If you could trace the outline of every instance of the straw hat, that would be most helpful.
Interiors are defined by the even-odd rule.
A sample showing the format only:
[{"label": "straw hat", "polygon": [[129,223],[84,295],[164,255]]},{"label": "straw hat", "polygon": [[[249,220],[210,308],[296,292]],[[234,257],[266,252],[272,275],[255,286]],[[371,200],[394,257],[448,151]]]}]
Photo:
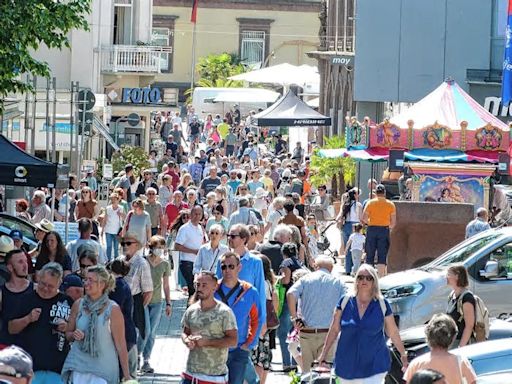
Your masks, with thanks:
[{"label": "straw hat", "polygon": [[46,219],[44,219],[39,222],[40,223],[35,224],[36,228],[44,232],[49,232],[54,230],[54,226],[53,223]]},{"label": "straw hat", "polygon": [[0,254],[4,255],[6,254],[15,248],[13,239],[8,236],[3,235],[1,236],[0,237]]}]

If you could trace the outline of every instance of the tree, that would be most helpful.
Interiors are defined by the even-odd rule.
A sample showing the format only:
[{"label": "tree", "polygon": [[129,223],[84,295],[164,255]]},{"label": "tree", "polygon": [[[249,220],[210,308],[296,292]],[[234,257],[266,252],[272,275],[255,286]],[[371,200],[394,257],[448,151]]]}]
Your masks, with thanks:
[{"label": "tree", "polygon": [[239,58],[233,54],[223,53],[219,55],[210,55],[200,58],[196,68],[197,71],[201,80],[209,81],[213,84],[217,83],[220,80],[224,81],[228,79],[228,77],[243,73],[247,70],[245,68],[240,62]]},{"label": "tree", "polygon": [[112,164],[113,172],[118,172],[124,169],[127,164],[132,164],[134,168],[134,174],[137,175],[141,171],[150,167],[150,164],[148,160],[148,157],[143,147],[137,147],[126,145],[122,145],[120,151],[113,154],[112,157]]},{"label": "tree", "polygon": [[[333,195],[337,196],[337,192],[344,193],[345,191],[345,185],[348,183],[352,183],[355,177],[356,169],[355,161],[351,157],[325,158],[319,156],[318,149],[316,149],[311,158],[311,171],[312,175],[310,178],[314,186],[332,183]],[[344,147],[344,138],[341,136],[324,137],[325,144],[322,149],[336,149]]]},{"label": "tree", "polygon": [[44,44],[49,48],[61,49],[65,47],[70,48],[68,34],[72,29],[88,29],[86,16],[90,11],[91,0],[69,0],[65,1],[45,0],[1,0],[0,7],[0,111],[2,110],[2,100],[10,93],[33,91],[31,85],[23,82],[20,75],[30,73],[35,76],[50,77],[50,71],[47,63],[39,61],[32,57],[32,53]]}]

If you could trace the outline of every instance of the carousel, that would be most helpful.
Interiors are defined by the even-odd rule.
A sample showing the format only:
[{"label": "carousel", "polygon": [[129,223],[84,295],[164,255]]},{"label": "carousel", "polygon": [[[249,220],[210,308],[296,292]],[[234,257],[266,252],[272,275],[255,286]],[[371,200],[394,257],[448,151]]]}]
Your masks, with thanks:
[{"label": "carousel", "polygon": [[385,120],[379,124],[373,123],[367,117],[360,123],[355,117],[347,119],[345,136],[347,148],[319,150],[320,156],[327,157],[349,156],[358,161],[393,161],[395,167],[408,167],[412,177],[411,201],[429,201],[472,204],[476,207],[489,207],[491,177],[495,172],[509,169],[508,162],[502,163],[504,157],[499,154],[507,154],[509,147],[509,127],[487,111],[474,100],[454,81],[447,80],[431,93],[403,113]]}]

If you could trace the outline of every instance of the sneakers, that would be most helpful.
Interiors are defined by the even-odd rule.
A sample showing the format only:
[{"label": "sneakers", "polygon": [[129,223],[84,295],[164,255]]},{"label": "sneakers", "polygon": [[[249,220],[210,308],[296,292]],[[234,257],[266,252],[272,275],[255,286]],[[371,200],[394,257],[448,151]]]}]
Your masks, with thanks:
[{"label": "sneakers", "polygon": [[141,373],[145,374],[150,373],[154,373],[154,369],[150,366],[149,362],[145,361],[140,370]]}]

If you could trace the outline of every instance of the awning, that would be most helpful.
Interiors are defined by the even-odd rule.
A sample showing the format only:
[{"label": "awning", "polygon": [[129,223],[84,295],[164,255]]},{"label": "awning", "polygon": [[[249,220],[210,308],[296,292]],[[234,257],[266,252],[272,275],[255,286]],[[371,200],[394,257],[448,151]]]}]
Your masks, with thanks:
[{"label": "awning", "polygon": [[[404,156],[405,160],[410,161],[443,162],[456,162],[465,163],[469,162],[490,163],[498,163],[498,157],[496,154],[484,151],[471,151],[471,153],[466,153],[456,150],[442,150],[420,149],[417,149],[405,152]],[[339,149],[323,149],[319,150],[319,156],[326,158],[350,157],[357,161],[363,161],[378,162],[387,161],[389,155],[387,150],[378,148],[362,150],[349,150],[344,147]]]},{"label": "awning", "polygon": [[290,127],[305,126],[327,126],[331,125],[331,118],[323,115],[310,107],[290,90],[283,97],[278,100],[270,107],[254,116],[256,125],[261,126],[286,126]]},{"label": "awning", "polygon": [[27,153],[14,144],[4,136],[0,134],[0,170],[0,185],[28,186],[33,187],[54,187],[57,177],[57,165],[43,160],[42,160]]}]

